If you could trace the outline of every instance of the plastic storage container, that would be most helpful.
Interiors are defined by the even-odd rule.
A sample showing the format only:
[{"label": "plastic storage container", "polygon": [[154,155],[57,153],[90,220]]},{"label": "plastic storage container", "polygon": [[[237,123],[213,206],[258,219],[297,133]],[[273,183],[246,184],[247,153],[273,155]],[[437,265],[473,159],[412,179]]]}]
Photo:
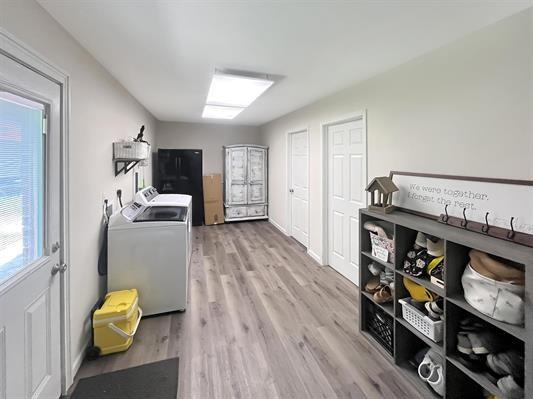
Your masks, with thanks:
[{"label": "plastic storage container", "polygon": [[103,355],[127,350],[132,345],[134,336],[138,328],[142,315],[142,311],[138,304],[138,294],[136,289],[111,292],[106,295],[105,300],[101,308],[96,310],[93,315],[94,347],[99,349],[99,354]]},{"label": "plastic storage container", "polygon": [[444,322],[441,320],[435,321],[430,318],[411,304],[411,297],[402,299],[398,300],[402,307],[402,316],[406,321],[423,334],[435,342],[440,342],[443,338],[443,330]]},{"label": "plastic storage container", "polygon": [[368,305],[366,318],[367,322],[367,327],[369,332],[383,347],[388,353],[393,354],[394,340],[394,323],[392,318],[379,308],[371,303]]}]

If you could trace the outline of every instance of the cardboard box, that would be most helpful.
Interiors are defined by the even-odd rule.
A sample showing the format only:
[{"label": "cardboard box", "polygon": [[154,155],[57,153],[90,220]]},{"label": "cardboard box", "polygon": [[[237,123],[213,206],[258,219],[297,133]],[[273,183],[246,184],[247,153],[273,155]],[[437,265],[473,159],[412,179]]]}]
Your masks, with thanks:
[{"label": "cardboard box", "polygon": [[206,225],[224,224],[224,215],[222,191],[222,178],[220,174],[203,175],[204,207],[204,217]]}]

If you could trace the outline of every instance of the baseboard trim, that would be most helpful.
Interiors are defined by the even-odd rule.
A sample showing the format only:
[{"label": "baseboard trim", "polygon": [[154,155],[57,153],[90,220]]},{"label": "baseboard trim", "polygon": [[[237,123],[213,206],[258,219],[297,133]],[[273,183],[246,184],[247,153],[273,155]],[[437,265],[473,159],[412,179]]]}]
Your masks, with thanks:
[{"label": "baseboard trim", "polygon": [[91,341],[91,336],[89,335],[86,339],[83,346],[82,345],[83,349],[80,353],[78,353],[74,359],[73,364],[72,362],[71,373],[73,381],[75,377],[80,368],[85,357],[86,349],[89,345]]},{"label": "baseboard trim", "polygon": [[308,255],[318,263],[321,265],[324,265],[323,261],[321,256],[320,256],[312,250],[310,249],[308,249],[307,252]]},{"label": "baseboard trim", "polygon": [[285,235],[287,236],[289,235],[286,229],[282,227],[279,223],[272,219],[272,217],[270,217],[269,220],[270,223]]}]

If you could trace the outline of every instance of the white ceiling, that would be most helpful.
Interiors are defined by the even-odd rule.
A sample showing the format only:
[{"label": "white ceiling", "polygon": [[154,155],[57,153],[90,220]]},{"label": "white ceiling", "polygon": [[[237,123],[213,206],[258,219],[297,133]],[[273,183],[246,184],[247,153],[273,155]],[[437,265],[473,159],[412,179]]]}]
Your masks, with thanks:
[{"label": "white ceiling", "polygon": [[62,25],[159,120],[199,122],[207,94],[214,68],[227,68],[284,76],[280,81],[230,123],[256,125],[264,123],[364,79],[391,68],[523,9],[531,4],[530,0],[464,0],[298,1],[221,1],[90,0],[37,0],[41,5]]}]

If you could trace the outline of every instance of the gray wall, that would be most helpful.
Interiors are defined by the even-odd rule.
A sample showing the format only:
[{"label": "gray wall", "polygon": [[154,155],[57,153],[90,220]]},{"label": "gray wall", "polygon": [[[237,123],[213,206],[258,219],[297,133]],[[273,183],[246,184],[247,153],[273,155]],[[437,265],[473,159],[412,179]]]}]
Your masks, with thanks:
[{"label": "gray wall", "polygon": [[[33,0],[0,1],[0,26],[34,49],[70,75],[71,83],[70,145],[69,149],[70,167],[70,258],[72,305],[71,310],[71,344],[73,368],[78,367],[90,335],[89,312],[97,300],[101,283],[97,273],[97,263],[101,236],[102,203],[104,196],[114,201],[116,188],[122,188],[125,201],[131,200],[133,188],[133,172],[115,178],[112,161],[112,142],[117,139],[135,136],[141,124],[146,124],[146,139],[153,143],[154,137],[155,119],[91,56],[45,11]],[[146,177],[150,183],[151,166],[147,166]]]},{"label": "gray wall", "polygon": [[223,169],[223,160],[222,147],[225,145],[236,144],[256,144],[260,143],[260,133],[258,127],[248,126],[237,126],[210,124],[175,122],[159,122],[157,126],[157,148],[168,149],[203,149],[203,174],[218,173],[222,173]]},{"label": "gray wall", "polygon": [[310,249],[316,257],[322,257],[322,215],[324,208],[322,193],[322,156],[321,123],[337,119],[359,110],[367,109],[368,153],[368,178],[386,174],[393,170],[524,179],[533,179],[532,91],[533,87],[532,39],[533,11],[529,9],[465,37],[455,42],[371,79],[284,116],[261,127],[263,144],[270,146],[269,179],[270,218],[283,228],[287,228],[286,183],[286,132],[308,126],[310,134],[310,226]]}]

